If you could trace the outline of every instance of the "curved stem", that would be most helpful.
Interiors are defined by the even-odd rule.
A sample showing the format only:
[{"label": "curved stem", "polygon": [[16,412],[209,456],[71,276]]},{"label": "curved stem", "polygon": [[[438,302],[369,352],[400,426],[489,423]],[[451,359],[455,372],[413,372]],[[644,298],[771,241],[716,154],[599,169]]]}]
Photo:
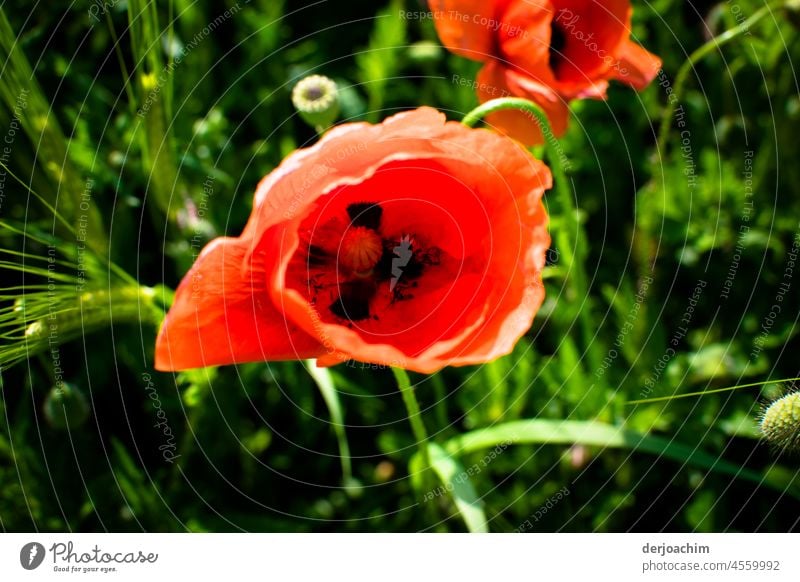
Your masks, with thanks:
[{"label": "curved stem", "polygon": [[505,110],[513,109],[523,111],[531,114],[536,117],[537,121],[542,129],[550,127],[547,117],[537,105],[531,101],[523,98],[508,97],[490,100],[482,104],[465,115],[461,123],[469,127],[474,127],[477,123],[490,114]]},{"label": "curved stem", "polygon": [[676,76],[672,96],[668,101],[661,118],[657,151],[663,155],[669,135],[671,123],[671,119],[683,93],[690,72],[694,70],[696,64],[708,55],[731,41],[748,32],[750,28],[766,15],[772,13],[773,9],[783,6],[787,1],[782,0],[778,2],[770,3],[764,5],[749,18],[732,28],[713,38],[695,50],[681,66]]},{"label": "curved stem", "polygon": [[[474,127],[482,118],[499,111],[511,109],[520,110],[531,115],[541,131],[544,138],[546,154],[554,179],[554,184],[562,219],[567,223],[564,228],[556,229],[553,234],[567,277],[578,300],[586,303],[583,309],[579,309],[578,316],[582,339],[589,363],[595,371],[601,367],[601,356],[594,341],[595,332],[591,317],[591,305],[585,267],[587,257],[585,236],[574,199],[574,194],[563,163],[563,153],[558,147],[558,141],[552,131],[548,118],[538,105],[526,99],[520,98],[500,98],[488,101],[470,112],[463,118],[462,123],[469,127]],[[570,232],[574,232],[575,240],[570,240]]]},{"label": "curved stem", "polygon": [[431,466],[428,445],[428,434],[422,418],[421,411],[416,397],[415,392],[408,375],[403,369],[392,367],[392,371],[395,377],[405,405],[408,415],[408,419],[418,446],[420,455],[426,470]]}]

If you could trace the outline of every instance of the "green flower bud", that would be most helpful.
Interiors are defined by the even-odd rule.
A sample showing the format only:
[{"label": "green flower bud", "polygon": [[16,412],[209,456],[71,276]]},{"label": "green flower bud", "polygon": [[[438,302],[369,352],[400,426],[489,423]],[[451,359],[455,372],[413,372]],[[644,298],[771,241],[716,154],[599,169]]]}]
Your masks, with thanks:
[{"label": "green flower bud", "polygon": [[784,450],[800,449],[800,392],[794,392],[775,401],[765,410],[760,423],[761,434],[771,444]]},{"label": "green flower bud", "polygon": [[411,45],[408,49],[408,55],[411,60],[417,63],[424,64],[435,63],[442,59],[443,53],[442,47],[437,43],[430,41],[420,41]]},{"label": "green flower bud", "polygon": [[313,75],[300,80],[292,91],[292,102],[304,120],[320,133],[333,124],[337,119],[339,112],[338,88],[335,82],[327,77],[319,75]]},{"label": "green flower bud", "polygon": [[800,28],[800,0],[787,0],[783,5],[788,21],[796,28]]},{"label": "green flower bud", "polygon": [[90,406],[85,396],[79,388],[67,383],[61,383],[60,386],[53,387],[48,394],[43,405],[44,416],[51,427],[59,430],[74,429],[80,426],[88,419],[90,412]]}]

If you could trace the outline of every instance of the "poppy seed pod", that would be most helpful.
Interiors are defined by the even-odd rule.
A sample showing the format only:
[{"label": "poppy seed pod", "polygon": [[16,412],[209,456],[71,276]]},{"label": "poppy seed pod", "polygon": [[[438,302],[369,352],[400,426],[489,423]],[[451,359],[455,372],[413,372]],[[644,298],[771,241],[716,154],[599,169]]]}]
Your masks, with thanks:
[{"label": "poppy seed pod", "polygon": [[327,77],[320,75],[313,75],[305,78],[296,84],[292,92],[292,102],[302,118],[310,125],[317,129],[325,129],[332,125],[337,119],[339,112],[338,88],[335,82]]},{"label": "poppy seed pod", "polygon": [[320,366],[354,360],[430,373],[447,366],[485,363],[510,352],[529,327],[545,296],[541,275],[550,241],[542,195],[552,185],[550,170],[515,141],[484,129],[471,129],[428,107],[393,116],[377,126],[364,123],[343,124],[329,131],[314,147],[294,152],[258,185],[251,217],[240,237],[215,239],[204,249],[181,283],[156,342],[155,366],[164,371],[257,361],[316,358]]}]

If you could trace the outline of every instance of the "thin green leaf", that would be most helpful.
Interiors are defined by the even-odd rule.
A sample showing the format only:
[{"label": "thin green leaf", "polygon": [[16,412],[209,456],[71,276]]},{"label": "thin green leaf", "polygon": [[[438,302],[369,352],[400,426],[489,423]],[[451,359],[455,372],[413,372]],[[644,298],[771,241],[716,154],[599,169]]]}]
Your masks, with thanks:
[{"label": "thin green leaf", "polygon": [[451,495],[456,506],[468,529],[472,533],[488,533],[488,524],[482,502],[473,486],[465,469],[459,462],[439,445],[431,442],[428,446],[432,468]]},{"label": "thin green leaf", "polygon": [[[522,444],[545,444],[566,445],[577,444],[607,448],[616,448],[658,455],[693,467],[741,478],[783,491],[783,485],[772,481],[768,476],[721,459],[717,456],[694,447],[664,438],[644,434],[596,421],[571,421],[539,419],[503,423],[492,427],[472,431],[449,440],[444,447],[452,455],[458,455],[493,447],[501,443]],[[800,492],[795,490],[792,495],[800,498]]]},{"label": "thin green leaf", "polygon": [[343,483],[347,485],[352,481],[352,473],[350,452],[344,424],[344,417],[341,402],[330,371],[326,368],[317,367],[315,360],[309,360],[304,363],[307,370],[319,389],[329,411],[333,428],[337,439],[343,475]]}]

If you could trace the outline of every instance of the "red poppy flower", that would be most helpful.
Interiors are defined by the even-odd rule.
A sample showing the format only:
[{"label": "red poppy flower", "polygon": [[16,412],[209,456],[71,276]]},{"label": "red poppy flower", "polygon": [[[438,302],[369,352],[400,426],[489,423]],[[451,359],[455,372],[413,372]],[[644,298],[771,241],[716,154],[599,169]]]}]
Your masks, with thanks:
[{"label": "red poppy flower", "polygon": [[470,129],[427,107],[395,116],[378,125],[358,123],[335,127],[316,146],[295,152],[258,185],[252,214],[240,238],[218,238],[206,247],[180,285],[157,340],[155,364],[162,371],[255,361],[314,358],[323,366],[351,359],[431,373],[445,366],[484,363],[507,353],[528,329],[544,295],[540,276],[548,243],[547,216],[540,198],[552,182],[549,170],[514,141],[484,129]]},{"label": "red poppy flower", "polygon": [[[525,97],[535,102],[545,111],[557,136],[566,130],[569,115],[568,101],[575,98],[605,98],[609,79],[619,80],[641,91],[655,77],[661,65],[660,60],[630,40],[631,6],[629,0],[429,0],[439,36],[446,47],[459,55],[485,63],[476,80],[478,96],[481,102],[504,96]],[[528,144],[542,143],[541,132],[532,118],[519,111],[503,111],[487,118],[497,129]]]}]

